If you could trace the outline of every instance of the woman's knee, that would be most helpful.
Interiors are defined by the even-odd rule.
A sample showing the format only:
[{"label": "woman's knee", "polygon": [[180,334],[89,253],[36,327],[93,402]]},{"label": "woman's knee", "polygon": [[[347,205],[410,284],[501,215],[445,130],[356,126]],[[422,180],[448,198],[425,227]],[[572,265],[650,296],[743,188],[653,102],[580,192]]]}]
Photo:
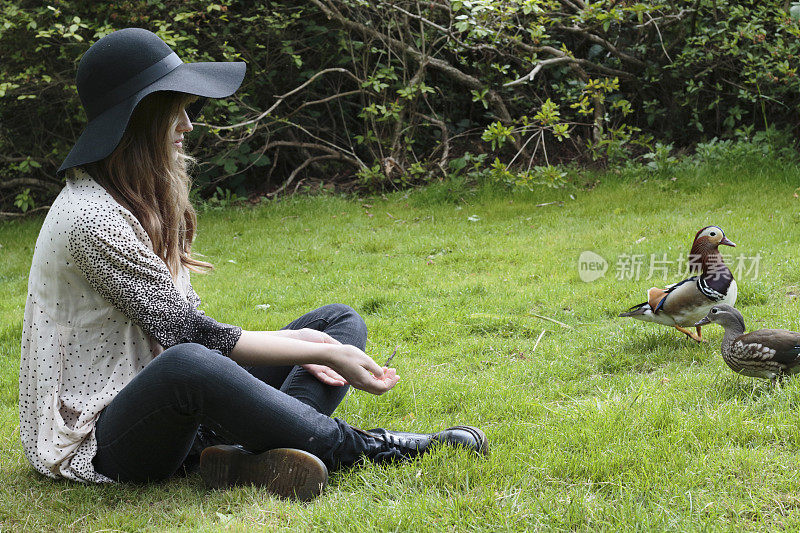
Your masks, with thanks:
[{"label": "woman's knee", "polygon": [[332,316],[331,323],[336,322],[344,323],[354,336],[361,340],[366,344],[367,332],[367,327],[365,322],[358,312],[349,305],[338,303],[329,304],[320,308],[324,313]]},{"label": "woman's knee", "polygon": [[154,359],[150,364],[155,366],[154,370],[158,370],[166,377],[173,376],[182,381],[193,378],[203,379],[209,376],[218,375],[222,366],[233,362],[228,358],[222,355],[219,351],[210,349],[200,344],[192,343],[180,343],[165,350]]},{"label": "woman's knee", "polygon": [[317,310],[326,315],[339,316],[352,315],[352,314],[359,315],[351,306],[345,304],[337,303],[333,303],[322,306]]}]

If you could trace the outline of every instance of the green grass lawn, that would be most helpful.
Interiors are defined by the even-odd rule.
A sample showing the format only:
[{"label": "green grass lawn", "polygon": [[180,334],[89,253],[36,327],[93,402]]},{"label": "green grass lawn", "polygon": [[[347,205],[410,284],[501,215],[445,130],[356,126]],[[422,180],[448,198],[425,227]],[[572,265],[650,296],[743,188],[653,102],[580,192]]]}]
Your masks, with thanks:
[{"label": "green grass lawn", "polygon": [[[732,253],[753,257],[760,253],[759,271],[739,278],[739,304],[749,328],[778,327],[800,330],[800,299],[798,167],[754,161],[741,164],[709,165],[652,178],[585,173],[574,188],[512,194],[448,183],[417,191],[359,199],[324,196],[292,198],[257,207],[203,213],[195,249],[218,267],[212,274],[192,278],[209,316],[250,329],[276,329],[308,310],[332,301],[350,304],[363,314],[372,334],[367,349],[380,363],[398,346],[393,363],[403,378],[394,390],[380,398],[352,390],[336,414],[357,426],[424,432],[463,422],[483,427],[491,441],[491,456],[484,460],[460,450],[442,449],[411,462],[380,467],[368,465],[333,474],[324,495],[309,504],[286,503],[253,488],[207,492],[197,476],[149,486],[85,486],[41,478],[27,463],[20,448],[17,412],[19,343],[28,269],[41,218],[0,224],[0,531],[235,530],[437,531],[560,530],[756,530],[800,527],[800,379],[787,379],[781,387],[732,374],[719,357],[720,327],[705,328],[710,343],[699,346],[670,328],[615,318],[620,310],[644,300],[646,288],[666,282],[656,279],[619,279],[618,258],[655,254],[674,261],[687,253],[696,230],[708,224],[720,225],[738,246]],[[610,264],[605,277],[588,284],[579,279],[578,258],[585,249],[602,255]],[[673,264],[667,282],[679,276]]]}]

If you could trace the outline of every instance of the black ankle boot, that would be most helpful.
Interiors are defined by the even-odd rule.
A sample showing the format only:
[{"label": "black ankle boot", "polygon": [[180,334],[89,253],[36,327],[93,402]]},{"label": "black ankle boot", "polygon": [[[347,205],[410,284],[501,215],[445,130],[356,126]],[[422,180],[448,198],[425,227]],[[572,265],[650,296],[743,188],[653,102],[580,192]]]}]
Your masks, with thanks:
[{"label": "black ankle boot", "polygon": [[411,458],[424,453],[438,445],[445,444],[464,447],[483,455],[488,455],[488,442],[486,437],[480,429],[470,426],[455,426],[434,434],[423,434],[389,431],[380,428],[362,432],[366,436],[372,437],[366,456],[377,462],[399,459]]}]

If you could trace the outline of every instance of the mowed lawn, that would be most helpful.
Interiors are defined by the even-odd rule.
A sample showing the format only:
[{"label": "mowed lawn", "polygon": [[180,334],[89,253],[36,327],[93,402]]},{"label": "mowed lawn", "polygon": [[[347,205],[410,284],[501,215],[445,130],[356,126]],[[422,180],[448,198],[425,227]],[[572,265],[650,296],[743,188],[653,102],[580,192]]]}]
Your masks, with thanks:
[{"label": "mowed lawn", "polygon": [[[512,193],[454,183],[436,184],[423,190],[359,198],[295,197],[258,206],[203,212],[195,249],[217,266],[214,273],[192,277],[207,315],[250,329],[276,329],[312,308],[331,302],[349,303],[364,316],[372,335],[366,351],[381,363],[397,347],[393,362],[403,379],[391,393],[378,397],[353,390],[335,414],[362,428],[382,427],[424,432],[466,423],[483,427],[491,442],[491,456],[484,460],[462,450],[440,449],[415,461],[378,467],[369,464],[333,474],[324,495],[309,504],[287,503],[252,488],[208,492],[197,476],[146,486],[89,486],[43,479],[26,463],[20,446],[17,413],[19,346],[29,264],[41,218],[0,223],[0,530],[151,531],[282,530],[365,531],[678,530],[800,529],[800,378],[789,378],[780,386],[732,374],[719,357],[720,327],[704,328],[710,343],[698,345],[672,329],[615,317],[624,308],[643,301],[648,287],[666,283],[661,269],[649,280],[650,255],[670,261],[667,282],[678,280],[678,258],[687,254],[695,231],[708,224],[718,224],[738,246],[723,251],[755,260],[757,266],[739,277],[739,304],[749,328],[774,327],[800,329],[800,231],[799,168],[763,160],[685,168],[664,177],[585,173],[576,178],[574,188]],[[588,284],[579,277],[578,258],[591,250],[609,262],[605,276]],[[645,259],[638,280],[625,265],[635,257]]]}]

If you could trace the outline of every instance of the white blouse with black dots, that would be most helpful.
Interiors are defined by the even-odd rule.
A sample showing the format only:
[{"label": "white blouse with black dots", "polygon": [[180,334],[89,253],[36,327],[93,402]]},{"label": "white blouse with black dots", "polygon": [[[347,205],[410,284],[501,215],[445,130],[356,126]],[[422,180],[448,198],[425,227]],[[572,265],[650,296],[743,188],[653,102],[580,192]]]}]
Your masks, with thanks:
[{"label": "white blouse with black dots", "polygon": [[165,263],[153,252],[151,241],[137,219],[81,168],[70,172],[65,186],[53,204],[40,231],[31,265],[21,347],[19,414],[21,440],[27,458],[38,471],[50,477],[89,482],[111,482],[91,465],[97,446],[93,428],[100,413],[129,381],[164,349],[182,342],[197,342],[227,355],[241,336],[241,328],[218,323],[198,309],[200,301],[191,286],[186,268],[173,280]]}]

